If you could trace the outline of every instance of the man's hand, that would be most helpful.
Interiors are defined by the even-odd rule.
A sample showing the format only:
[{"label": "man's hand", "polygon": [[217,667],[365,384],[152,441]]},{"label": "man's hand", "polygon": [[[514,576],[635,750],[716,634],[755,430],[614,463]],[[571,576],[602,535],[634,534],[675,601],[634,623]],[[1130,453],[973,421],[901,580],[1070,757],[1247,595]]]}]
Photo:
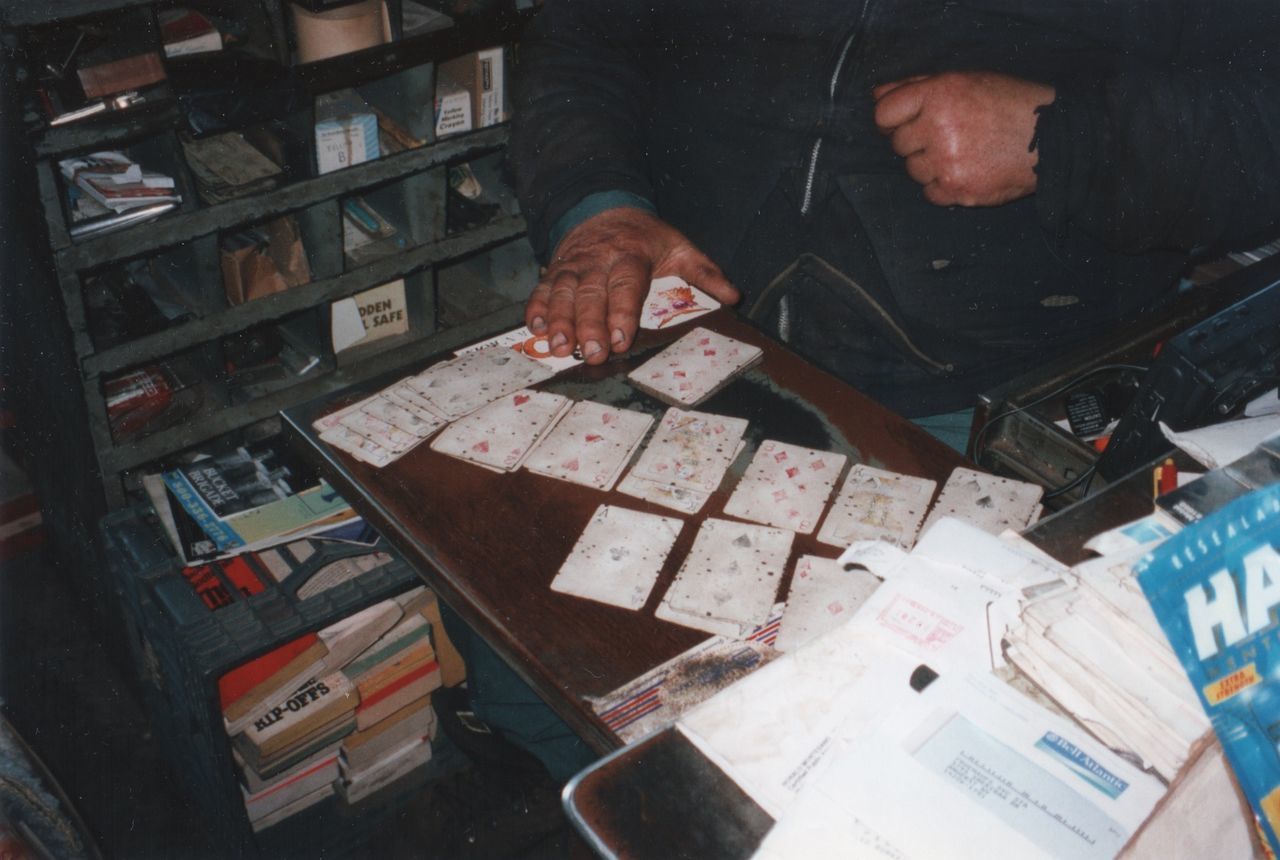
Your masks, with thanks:
[{"label": "man's hand", "polygon": [[1029,149],[1036,127],[1036,108],[1051,103],[1056,95],[1052,87],[989,72],[955,72],[931,76],[920,76],[884,84],[874,89],[875,121],[881,132],[890,137],[894,151],[905,158],[907,173],[924,187],[925,198],[936,205],[995,206],[1032,194],[1036,187],[1035,167],[1039,155]]},{"label": "man's hand", "polygon": [[587,364],[600,364],[610,353],[627,350],[637,329],[642,305],[652,279],[676,274],[725,304],[734,304],[740,297],[715,264],[678,231],[643,209],[617,208],[604,211],[579,224],[560,241],[554,257],[527,302],[525,320],[533,334],[547,334],[553,355],[567,356],[577,344]]}]

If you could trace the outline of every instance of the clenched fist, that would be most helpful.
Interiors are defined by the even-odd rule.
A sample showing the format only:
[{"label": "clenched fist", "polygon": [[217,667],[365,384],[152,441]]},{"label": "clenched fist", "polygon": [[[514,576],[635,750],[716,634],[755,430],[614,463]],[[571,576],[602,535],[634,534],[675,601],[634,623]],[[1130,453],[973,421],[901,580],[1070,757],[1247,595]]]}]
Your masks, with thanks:
[{"label": "clenched fist", "polygon": [[1053,87],[990,72],[954,72],[935,75],[913,77],[875,87],[875,121],[881,132],[890,137],[894,151],[905,159],[908,174],[924,187],[925,198],[936,205],[997,206],[1035,192],[1037,153],[1031,149],[1037,119],[1036,109],[1052,102],[1055,96]]}]

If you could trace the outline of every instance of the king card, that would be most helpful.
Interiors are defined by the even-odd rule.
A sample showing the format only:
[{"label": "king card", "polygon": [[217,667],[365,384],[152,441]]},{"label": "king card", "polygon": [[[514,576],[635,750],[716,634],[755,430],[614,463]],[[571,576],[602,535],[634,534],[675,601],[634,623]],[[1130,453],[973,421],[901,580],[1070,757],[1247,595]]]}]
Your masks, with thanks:
[{"label": "king card", "polygon": [[844,549],[855,541],[875,539],[884,540],[906,549],[913,547],[937,485],[935,481],[885,471],[862,464],[857,464],[851,469],[816,537],[824,544]]},{"label": "king card", "polygon": [[631,471],[631,475],[663,485],[673,486],[708,494],[716,490],[729,466],[740,450],[742,438],[748,425],[747,420],[708,413],[671,408],[667,410],[648,445]]},{"label": "king card", "polygon": [[643,306],[640,324],[641,329],[660,329],[684,323],[717,309],[721,306],[719,302],[678,276],[669,276],[653,280]]},{"label": "king card", "polygon": [[847,460],[845,455],[798,446],[772,440],[766,440],[761,443],[746,472],[724,508],[725,514],[805,534],[812,533],[822,515],[828,498]]},{"label": "king card", "polygon": [[632,610],[639,610],[644,606],[683,524],[680,519],[649,514],[609,505],[600,505],[551,585],[552,590]]}]

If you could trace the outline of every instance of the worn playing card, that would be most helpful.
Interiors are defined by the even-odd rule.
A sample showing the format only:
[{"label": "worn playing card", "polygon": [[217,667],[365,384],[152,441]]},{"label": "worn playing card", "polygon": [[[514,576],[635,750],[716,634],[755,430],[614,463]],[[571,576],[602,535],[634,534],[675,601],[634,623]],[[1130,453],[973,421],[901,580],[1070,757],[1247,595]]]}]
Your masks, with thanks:
[{"label": "worn playing card", "polygon": [[734,376],[760,360],[762,353],[761,349],[698,326],[627,375],[628,380],[638,388],[664,401],[677,406],[695,406],[720,389]]},{"label": "worn playing card", "polygon": [[654,419],[646,413],[612,407],[590,401],[583,401],[574,404],[553,430],[545,435],[524,462],[524,468],[535,473],[607,491],[612,488],[622,470],[640,444]]},{"label": "worn playing card", "polygon": [[847,570],[836,560],[804,554],[796,563],[776,645],[779,650],[788,651],[798,647],[843,623],[865,602],[880,584],[880,580],[867,570],[858,568]]},{"label": "worn playing card", "polygon": [[357,459],[379,468],[385,467],[398,458],[399,454],[394,453],[361,435],[339,424],[321,432],[319,438],[328,444],[350,454]]},{"label": "worn playing card", "polygon": [[856,464],[850,471],[817,535],[819,542],[843,549],[858,540],[878,539],[888,541],[905,549],[913,546],[937,485],[935,481],[881,470],[862,464]]},{"label": "worn playing card", "polygon": [[618,483],[617,490],[624,494],[660,505],[673,510],[685,513],[698,513],[710,497],[710,493],[700,492],[645,479],[637,476],[634,470]]},{"label": "worn playing card", "polygon": [[745,636],[766,619],[773,604],[791,549],[794,533],[788,530],[712,518],[707,518],[702,524],[693,546],[656,612],[658,618],[709,632],[740,638]]},{"label": "worn playing card", "polygon": [[644,329],[660,329],[689,321],[720,307],[719,302],[678,276],[668,276],[652,280],[642,311],[640,327]]},{"label": "worn playing card", "polygon": [[435,365],[406,380],[411,387],[425,398],[438,413],[451,420],[473,412],[486,404],[553,376],[555,371],[545,364],[506,347],[496,346],[481,349]]},{"label": "worn playing card", "polygon": [[961,519],[983,530],[998,535],[1008,528],[1019,532],[1038,519],[1041,509],[1039,502],[1044,489],[1038,485],[995,476],[965,468],[956,468],[944,486],[921,531],[926,531],[938,519],[949,516]]},{"label": "worn playing card", "polygon": [[392,385],[382,391],[382,395],[406,407],[425,420],[438,419],[442,421],[448,420],[437,411],[430,402],[415,390],[406,379]]},{"label": "worn playing card", "polygon": [[544,364],[556,372],[568,369],[583,363],[583,359],[576,350],[570,356],[560,357],[552,355],[547,335],[534,335],[525,325],[513,330],[465,347],[456,351],[455,356],[462,356],[479,350],[496,346],[506,347]]},{"label": "worn playing card", "polygon": [[361,409],[343,415],[340,421],[342,426],[367,438],[394,453],[403,453],[418,443],[422,438],[398,428],[386,421],[364,410],[364,405],[377,398],[372,398],[361,404]]},{"label": "worn playing card", "polygon": [[374,395],[370,397],[329,413],[313,421],[311,426],[320,434],[338,427],[342,426],[342,419],[346,416],[359,411],[361,406],[378,396]]},{"label": "worn playing card", "polygon": [[431,442],[432,449],[451,456],[495,469],[508,472],[518,468],[529,451],[568,409],[573,402],[561,395],[529,390],[521,390],[507,395],[452,423]]},{"label": "worn playing card", "polygon": [[764,440],[724,508],[726,514],[806,534],[812,533],[821,517],[828,498],[847,460],[845,455],[793,445],[772,440]]},{"label": "worn playing card", "polygon": [[653,436],[633,468],[630,474],[662,485],[679,487],[703,493],[713,492],[719,485],[728,467],[736,456],[748,424],[747,420],[701,412],[673,408],[667,410]]},{"label": "worn playing card", "polygon": [[363,402],[360,407],[360,411],[378,418],[398,429],[420,439],[426,438],[446,423],[444,419],[421,410],[412,409],[395,400],[390,394],[384,393]]},{"label": "worn playing card", "polygon": [[680,519],[660,516],[608,505],[600,505],[551,585],[552,590],[634,610],[644,606],[683,524]]}]

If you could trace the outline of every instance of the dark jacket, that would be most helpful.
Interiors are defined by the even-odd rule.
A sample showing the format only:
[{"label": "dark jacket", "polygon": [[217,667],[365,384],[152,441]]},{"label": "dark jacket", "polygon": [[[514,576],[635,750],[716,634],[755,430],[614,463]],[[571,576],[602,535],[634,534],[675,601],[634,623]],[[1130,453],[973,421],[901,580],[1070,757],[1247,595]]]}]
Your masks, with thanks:
[{"label": "dark jacket", "polygon": [[[853,279],[856,302],[830,285],[799,292],[792,341],[799,350],[910,415],[966,406],[975,393],[1162,301],[1193,253],[1262,243],[1280,231],[1280,2],[1249,0],[1220,4],[1146,0],[821,0],[784,4],[753,0],[548,0],[522,45],[511,156],[535,248],[545,260],[548,230],[572,206],[593,191],[620,190],[642,195],[725,269],[753,306],[793,252],[809,251]],[[1038,122],[1039,184],[1036,195],[998,208],[932,207],[872,123],[872,86],[913,74],[964,69],[990,70],[1051,84],[1059,95]],[[814,183],[823,196],[820,225],[778,203],[803,198],[814,142],[823,140]],[[845,350],[840,341],[869,337],[899,355],[910,369],[866,366],[867,350]],[[816,245],[790,240],[775,258],[759,253],[759,238],[825,232]],[[830,320],[842,315],[861,319],[846,328]]]}]

